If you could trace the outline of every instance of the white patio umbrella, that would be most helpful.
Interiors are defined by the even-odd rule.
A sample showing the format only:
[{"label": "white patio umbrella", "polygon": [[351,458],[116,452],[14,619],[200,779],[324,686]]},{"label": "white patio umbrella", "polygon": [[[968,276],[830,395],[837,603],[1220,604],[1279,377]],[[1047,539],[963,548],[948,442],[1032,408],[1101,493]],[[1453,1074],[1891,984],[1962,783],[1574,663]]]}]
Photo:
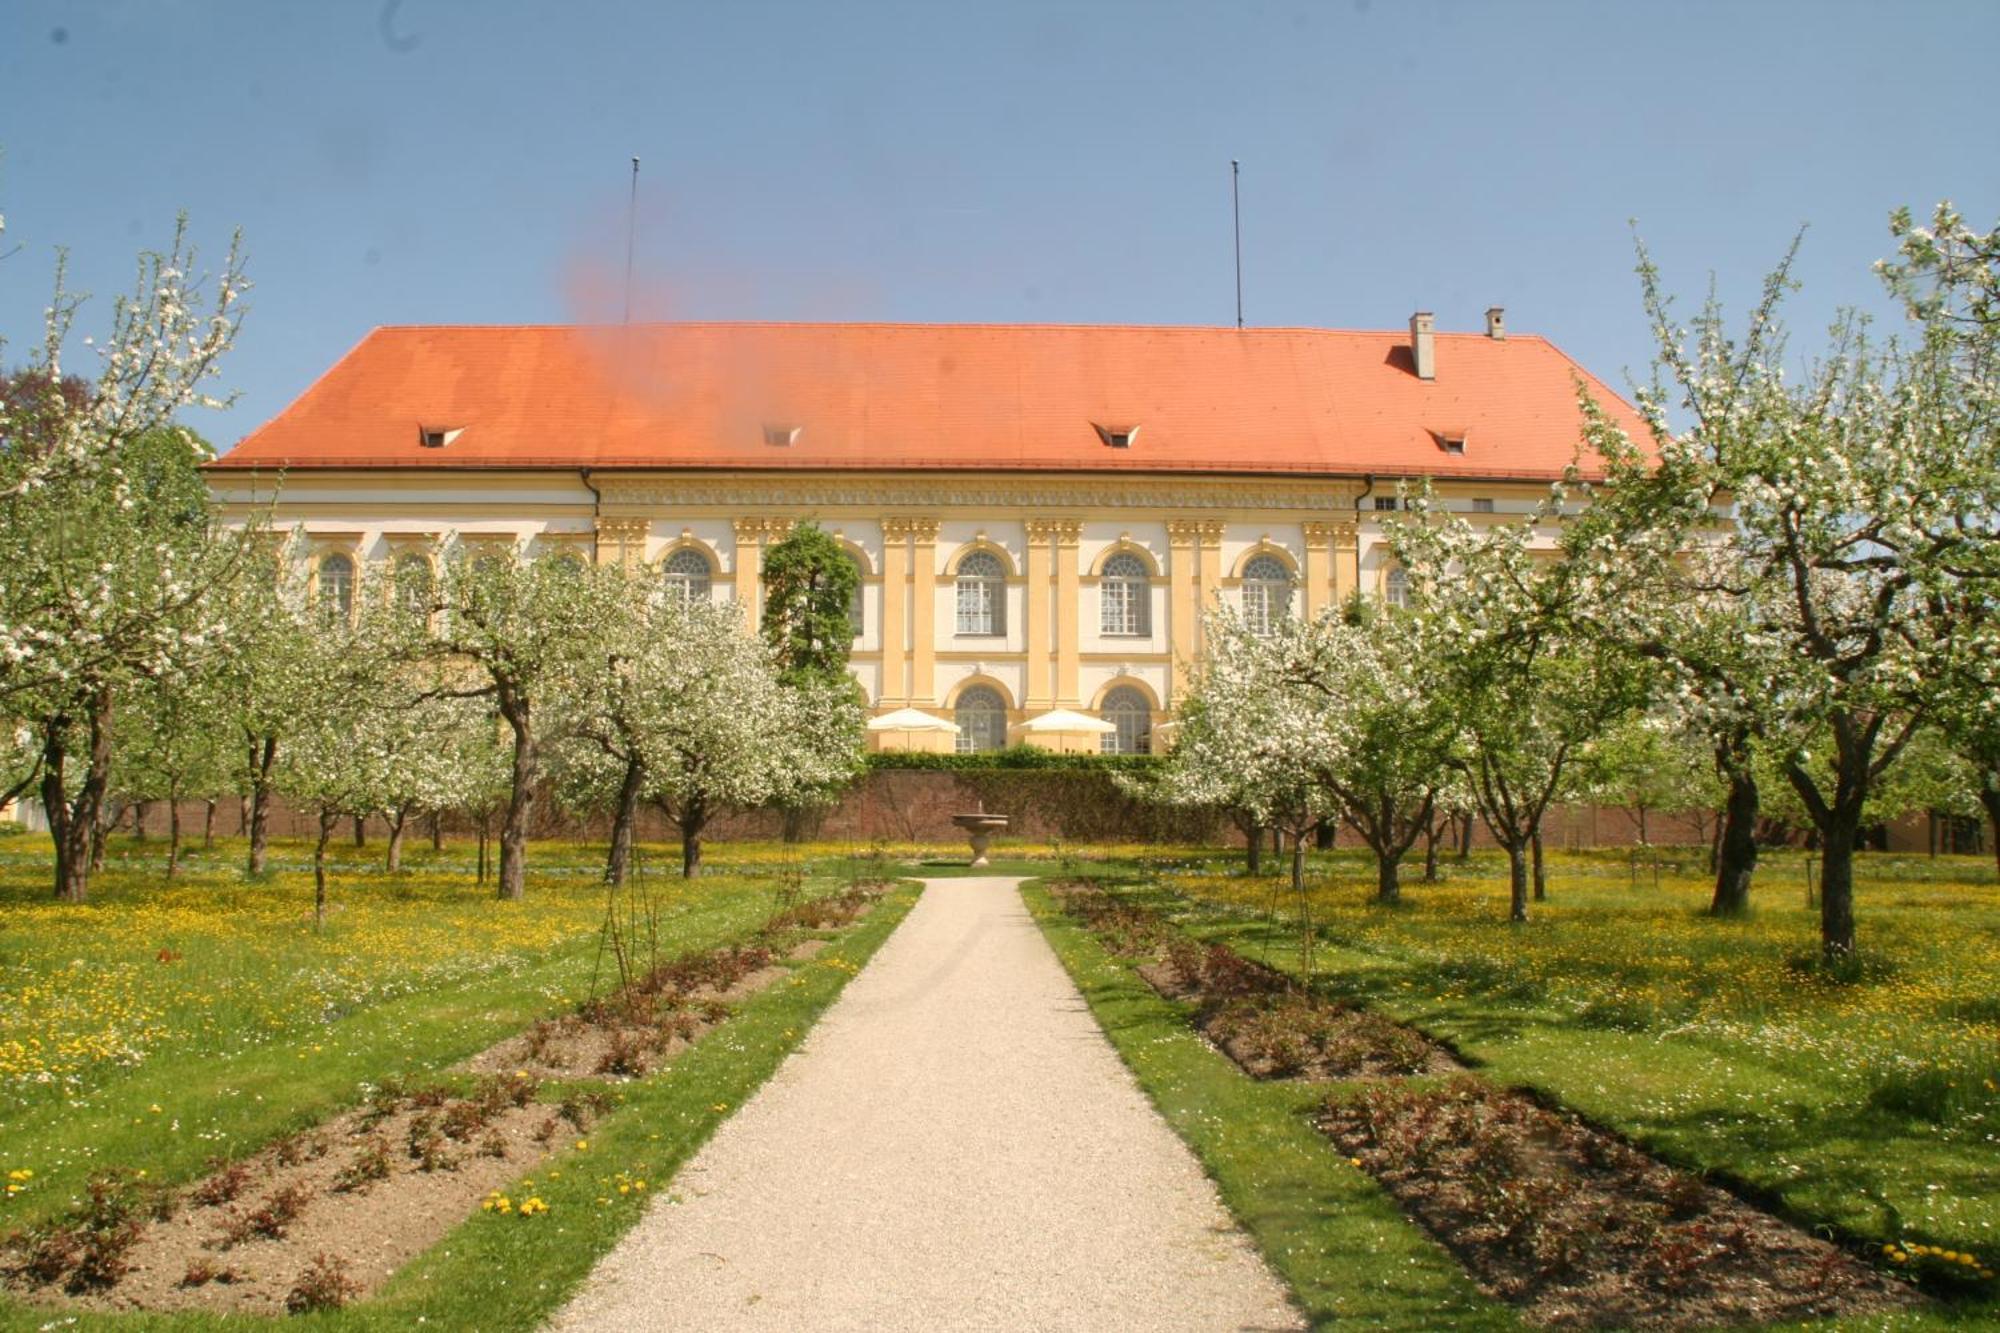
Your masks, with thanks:
[{"label": "white patio umbrella", "polygon": [[1118,729],[1113,723],[1069,709],[1055,709],[1017,723],[1010,729],[1035,733],[1073,733],[1108,734]]},{"label": "white patio umbrella", "polygon": [[869,720],[865,724],[867,730],[878,732],[898,731],[903,732],[938,732],[957,734],[962,730],[956,723],[915,708],[902,708]]}]

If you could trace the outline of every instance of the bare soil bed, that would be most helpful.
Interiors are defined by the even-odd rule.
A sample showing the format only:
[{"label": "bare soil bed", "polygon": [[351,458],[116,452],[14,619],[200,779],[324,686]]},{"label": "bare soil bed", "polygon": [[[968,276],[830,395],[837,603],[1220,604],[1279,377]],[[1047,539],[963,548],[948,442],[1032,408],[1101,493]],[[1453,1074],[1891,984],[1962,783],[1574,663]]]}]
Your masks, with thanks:
[{"label": "bare soil bed", "polygon": [[1459,1258],[1489,1292],[1520,1307],[1528,1321],[1544,1325],[1673,1329],[1895,1311],[1924,1303],[1914,1290],[1851,1255],[1574,1118],[1469,1076],[1431,1087],[1379,1086],[1354,1099],[1329,1102],[1320,1119],[1321,1128]]},{"label": "bare soil bed", "polygon": [[[7,1238],[4,1274],[9,1287],[28,1298],[95,1310],[203,1311],[278,1314],[338,1306],[366,1295],[482,1206],[515,1209],[500,1197],[581,1136],[615,1104],[610,1089],[566,1089],[556,1102],[541,1100],[541,1078],[632,1078],[646,1074],[731,1015],[733,1005],[789,974],[781,958],[809,959],[830,942],[808,933],[847,927],[873,907],[883,886],[868,885],[786,908],[764,924],[750,941],[675,958],[477,1055],[458,1068],[479,1077],[413,1089],[394,1084],[373,1089],[364,1104],[242,1160],[222,1162],[185,1192],[158,1188],[136,1170],[99,1172],[70,1212]],[[529,1193],[519,1201],[526,1212],[538,1202]]]},{"label": "bare soil bed", "polygon": [[1405,1083],[1403,1077],[1460,1071],[1448,1051],[1410,1027],[1310,994],[1285,975],[1218,945],[1203,948],[1158,914],[1087,886],[1056,887],[1056,898],[1113,953],[1136,961],[1138,972],[1162,997],[1195,1004],[1194,1025],[1252,1077],[1367,1080],[1368,1087],[1331,1098],[1318,1118],[1321,1130],[1448,1248],[1489,1293],[1520,1308],[1528,1322],[1551,1326],[1673,1329],[1892,1312],[1926,1303],[1914,1288],[1687,1172],[1668,1167],[1616,1136],[1463,1072],[1443,1083]]},{"label": "bare soil bed", "polygon": [[1246,958],[1224,945],[1201,946],[1153,913],[1086,890],[1063,895],[1064,904],[1116,952],[1139,960],[1138,974],[1166,999],[1195,1003],[1194,1026],[1248,1074],[1259,1079],[1289,1078],[1316,1081],[1445,1073],[1462,1068],[1449,1052],[1411,1027],[1310,991],[1275,969]]},{"label": "bare soil bed", "polygon": [[447,1086],[377,1089],[364,1106],[218,1170],[178,1197],[149,1187],[139,1173],[105,1173],[93,1179],[81,1213],[29,1232],[16,1241],[15,1286],[41,1294],[65,1293],[85,1309],[285,1313],[312,1270],[344,1300],[369,1292],[477,1208],[487,1193],[513,1183],[609,1109],[609,1095],[571,1096],[556,1105],[537,1101],[538,1083],[523,1076],[488,1078],[462,1096]]}]

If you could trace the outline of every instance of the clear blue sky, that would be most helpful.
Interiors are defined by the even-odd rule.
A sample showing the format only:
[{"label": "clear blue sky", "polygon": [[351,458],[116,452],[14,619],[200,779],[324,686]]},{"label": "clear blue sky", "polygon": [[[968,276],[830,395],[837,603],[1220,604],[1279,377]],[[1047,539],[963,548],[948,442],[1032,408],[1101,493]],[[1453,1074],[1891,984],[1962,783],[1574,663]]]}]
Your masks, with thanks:
[{"label": "clear blue sky", "polygon": [[650,317],[1221,324],[1233,320],[1228,159],[1242,159],[1247,318],[1254,324],[1397,328],[1421,305],[1446,329],[1475,329],[1489,303],[1506,305],[1513,330],[1544,333],[1616,385],[1650,354],[1630,272],[1633,217],[1690,303],[1713,274],[1738,307],[1801,223],[1810,223],[1792,320],[1804,343],[1843,302],[1883,307],[1868,263],[1887,253],[1886,211],[1950,197],[1982,224],[2000,217],[2000,146],[1991,111],[2000,3],[1960,3],[1163,3],[481,3],[9,2],[0,11],[0,250],[0,325],[16,362],[37,336],[55,246],[71,248],[73,284],[104,298],[129,283],[135,251],[162,242],[182,208],[212,254],[241,226],[257,291],[225,382],[242,392],[235,411],[190,420],[225,447],[280,408],[374,324],[562,321],[616,314],[630,155],[642,156],[638,311]]}]

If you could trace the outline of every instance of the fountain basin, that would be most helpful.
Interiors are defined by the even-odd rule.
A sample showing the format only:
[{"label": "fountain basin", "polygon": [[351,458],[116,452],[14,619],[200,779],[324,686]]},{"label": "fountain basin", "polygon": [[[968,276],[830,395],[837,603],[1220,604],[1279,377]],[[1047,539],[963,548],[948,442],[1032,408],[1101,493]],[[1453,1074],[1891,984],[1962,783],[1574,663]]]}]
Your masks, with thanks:
[{"label": "fountain basin", "polygon": [[954,824],[967,832],[972,852],[970,868],[981,868],[990,864],[987,854],[990,838],[993,833],[1005,829],[1010,821],[1008,815],[990,814],[983,811],[957,814],[951,817]]}]

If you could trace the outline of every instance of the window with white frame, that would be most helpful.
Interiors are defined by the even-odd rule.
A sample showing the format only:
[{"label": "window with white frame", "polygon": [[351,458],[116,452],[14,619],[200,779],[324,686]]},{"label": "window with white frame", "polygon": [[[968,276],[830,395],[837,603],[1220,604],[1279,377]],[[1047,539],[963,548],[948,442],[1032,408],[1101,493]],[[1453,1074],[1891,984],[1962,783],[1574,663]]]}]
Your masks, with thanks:
[{"label": "window with white frame", "polygon": [[960,730],[956,738],[956,750],[961,753],[976,753],[1004,749],[1006,737],[1006,704],[995,689],[981,685],[967,687],[960,693],[955,704],[954,719]]},{"label": "window with white frame", "polygon": [[1407,607],[1409,599],[1408,576],[1407,571],[1399,567],[1390,569],[1385,576],[1384,591],[1384,600],[1388,605],[1400,608]]},{"label": "window with white frame", "polygon": [[1150,754],[1151,705],[1144,693],[1132,686],[1121,686],[1111,690],[1105,697],[1101,710],[1103,720],[1114,724],[1116,731],[1101,735],[1101,748],[1104,753],[1119,754]]},{"label": "window with white frame", "polygon": [[1290,569],[1281,561],[1271,555],[1259,555],[1245,565],[1242,583],[1242,608],[1246,624],[1254,634],[1267,635],[1290,613],[1293,590],[1293,579]]},{"label": "window with white frame", "polygon": [[398,606],[407,614],[417,617],[429,616],[435,592],[433,571],[429,560],[421,554],[406,553],[396,561],[394,573],[395,582],[394,591]]},{"label": "window with white frame", "polygon": [[1005,634],[1005,568],[997,557],[988,551],[976,551],[967,555],[959,562],[956,583],[956,631],[959,635],[996,636]]},{"label": "window with white frame", "polygon": [[1142,559],[1128,551],[1112,555],[1104,564],[1100,586],[1101,612],[1101,632],[1106,635],[1145,636],[1150,635],[1150,571]]},{"label": "window with white frame", "polygon": [[355,564],[348,555],[335,553],[326,555],[319,561],[317,596],[322,615],[328,620],[348,620],[352,618],[355,579]]},{"label": "window with white frame", "polygon": [[706,556],[692,547],[683,547],[672,554],[665,563],[663,577],[669,595],[688,603],[710,601],[714,570]]}]

